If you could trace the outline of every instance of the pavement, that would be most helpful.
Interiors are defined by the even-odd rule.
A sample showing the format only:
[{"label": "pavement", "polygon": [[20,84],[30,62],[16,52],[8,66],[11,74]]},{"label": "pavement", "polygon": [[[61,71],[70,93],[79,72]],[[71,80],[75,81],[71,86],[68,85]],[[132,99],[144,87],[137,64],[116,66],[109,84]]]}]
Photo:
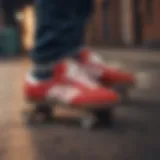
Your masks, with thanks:
[{"label": "pavement", "polygon": [[160,104],[159,96],[160,94],[160,85],[159,81],[160,75],[160,54],[151,51],[147,51],[131,50],[116,50],[95,49],[103,55],[106,62],[109,66],[117,66],[132,71],[135,75],[137,79],[137,87],[131,94],[131,102],[127,104],[116,107],[114,111],[115,121],[115,126],[111,129],[101,129],[93,131],[89,131],[76,127],[56,124],[54,125],[47,125],[39,127],[31,128],[24,123],[23,111],[26,106],[22,93],[23,82],[22,80],[25,74],[26,69],[28,65],[28,60],[23,59],[8,61],[0,61],[0,92],[1,90],[0,101],[1,106],[0,111],[0,160],[51,160],[55,159],[60,160],[69,160],[73,159],[80,160],[86,160],[90,159],[97,160],[160,160]]}]

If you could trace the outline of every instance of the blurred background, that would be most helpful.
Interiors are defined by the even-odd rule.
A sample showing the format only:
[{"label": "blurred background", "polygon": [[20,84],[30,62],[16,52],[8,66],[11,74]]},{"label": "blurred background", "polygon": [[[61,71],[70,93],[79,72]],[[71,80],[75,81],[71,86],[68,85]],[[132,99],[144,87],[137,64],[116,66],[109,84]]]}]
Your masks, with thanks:
[{"label": "blurred background", "polygon": [[[27,69],[30,63],[27,57],[29,52],[34,45],[34,31],[35,27],[34,22],[35,18],[34,11],[34,0],[1,0],[0,3],[0,160],[86,160],[90,159],[97,160],[160,160],[160,81],[160,21],[160,0],[95,0],[95,11],[86,28],[86,44],[92,46],[93,50],[102,55],[108,66],[117,66],[133,73],[137,80],[137,84],[134,90],[130,94],[130,99],[128,103],[116,107],[113,112],[115,125],[112,129],[104,129],[93,131],[87,131],[77,127],[62,125],[47,125],[33,128],[28,126],[24,123],[24,118],[23,114],[24,108],[28,107],[22,95],[23,79]],[[62,114],[76,117],[79,113],[59,110],[57,114]]]},{"label": "blurred background", "polygon": [[[95,11],[86,30],[86,42],[88,45],[101,46],[127,47],[145,47],[158,48],[160,40],[160,27],[159,18],[160,14],[159,9],[159,5],[160,5],[158,0],[95,0]],[[33,36],[35,26],[34,23],[34,0],[15,0],[13,4],[8,0],[1,0],[0,19],[1,30],[0,28],[1,44],[0,53],[2,54],[8,52],[20,54],[23,51],[27,51],[31,49],[33,45]]]}]

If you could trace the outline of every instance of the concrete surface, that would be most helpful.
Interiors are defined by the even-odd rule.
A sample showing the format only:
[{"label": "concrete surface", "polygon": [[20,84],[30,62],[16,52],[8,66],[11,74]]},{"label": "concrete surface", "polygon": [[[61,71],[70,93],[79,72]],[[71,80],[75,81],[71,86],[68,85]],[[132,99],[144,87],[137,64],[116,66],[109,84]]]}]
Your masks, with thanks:
[{"label": "concrete surface", "polygon": [[118,106],[115,110],[115,127],[112,129],[102,129],[94,131],[86,131],[76,127],[61,125],[56,125],[44,126],[37,128],[30,128],[23,124],[23,120],[22,111],[26,105],[23,99],[23,96],[21,91],[22,87],[22,79],[28,62],[25,60],[20,60],[0,62],[0,107],[0,160],[54,160],[75,160],[86,160],[90,159],[97,160],[159,160],[160,158],[160,103],[160,81],[159,83],[160,75],[160,55],[144,54],[140,52],[135,54],[123,51],[113,51],[108,52],[105,50],[101,50],[101,52],[110,66],[116,65],[134,72],[138,80],[137,89],[132,94],[132,103],[121,106]]}]

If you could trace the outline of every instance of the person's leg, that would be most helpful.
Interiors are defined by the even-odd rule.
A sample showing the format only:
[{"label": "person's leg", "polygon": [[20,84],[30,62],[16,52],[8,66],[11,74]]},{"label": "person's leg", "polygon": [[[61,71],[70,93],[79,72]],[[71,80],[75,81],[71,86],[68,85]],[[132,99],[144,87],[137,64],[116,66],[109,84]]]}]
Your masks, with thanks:
[{"label": "person's leg", "polygon": [[[88,17],[91,13],[93,4],[93,0],[82,0],[78,1],[72,0],[36,0],[36,25],[35,42],[35,46],[31,54],[31,58],[33,62],[36,67],[36,76],[40,78],[45,77],[50,74],[48,70],[44,70],[44,68],[51,68],[52,64],[53,64],[67,56],[71,56],[77,54],[77,50],[83,45],[84,39],[84,27]],[[41,68],[43,68],[43,73],[41,69]]]},{"label": "person's leg", "polygon": [[35,41],[35,47],[31,55],[32,60],[36,64],[44,65],[48,65],[57,61],[66,56],[70,56],[72,54],[76,54],[76,50],[83,45],[84,29],[85,23],[92,9],[92,2],[94,0],[82,0],[78,1],[72,0],[37,0],[36,7],[37,25]]}]

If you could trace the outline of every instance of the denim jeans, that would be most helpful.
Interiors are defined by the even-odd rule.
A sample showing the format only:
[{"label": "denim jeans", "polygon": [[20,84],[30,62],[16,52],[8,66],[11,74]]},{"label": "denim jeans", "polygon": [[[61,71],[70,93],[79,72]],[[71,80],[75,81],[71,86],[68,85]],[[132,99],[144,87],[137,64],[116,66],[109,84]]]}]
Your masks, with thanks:
[{"label": "denim jeans", "polygon": [[93,9],[93,0],[37,0],[36,3],[36,25],[35,42],[35,46],[32,52],[31,53],[31,57],[34,63],[39,64],[47,64],[52,63],[61,59],[66,56],[70,56],[74,54],[77,54],[76,50],[83,45],[84,41],[84,30],[85,24],[91,13]]}]

